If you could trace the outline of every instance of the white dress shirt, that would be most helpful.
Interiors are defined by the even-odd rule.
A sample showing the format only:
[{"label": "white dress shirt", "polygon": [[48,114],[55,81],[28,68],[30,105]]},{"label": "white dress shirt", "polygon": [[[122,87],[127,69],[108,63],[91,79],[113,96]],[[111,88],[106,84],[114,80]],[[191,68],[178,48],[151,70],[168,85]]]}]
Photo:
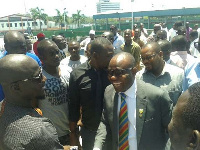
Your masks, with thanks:
[{"label": "white dress shirt", "polygon": [[[137,144],[136,127],[136,90],[137,92],[136,79],[135,81],[131,87],[126,91],[123,93],[126,94],[126,99],[125,99],[127,104],[128,112],[128,117],[129,133],[128,137],[129,143],[129,149],[132,150],[137,150]],[[121,100],[121,95],[119,92],[118,101],[118,116],[120,112]]]}]

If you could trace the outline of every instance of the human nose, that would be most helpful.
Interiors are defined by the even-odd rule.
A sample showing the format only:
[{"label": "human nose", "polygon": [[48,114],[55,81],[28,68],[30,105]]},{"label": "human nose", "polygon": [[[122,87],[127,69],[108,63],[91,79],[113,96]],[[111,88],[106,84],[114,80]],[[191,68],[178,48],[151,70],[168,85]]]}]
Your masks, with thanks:
[{"label": "human nose", "polygon": [[111,75],[109,75],[110,80],[114,81],[115,80],[117,79],[116,75],[114,73]]}]

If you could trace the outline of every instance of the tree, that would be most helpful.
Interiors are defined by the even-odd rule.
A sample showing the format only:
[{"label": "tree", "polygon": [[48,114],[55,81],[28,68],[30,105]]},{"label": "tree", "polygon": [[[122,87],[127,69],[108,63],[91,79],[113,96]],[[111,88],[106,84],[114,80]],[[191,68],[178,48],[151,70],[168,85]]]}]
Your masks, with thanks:
[{"label": "tree", "polygon": [[67,22],[68,24],[68,19],[67,12],[64,11],[62,14],[57,8],[56,10],[57,12],[57,16],[54,16],[55,23],[60,25],[59,26],[61,29],[62,27],[62,26],[66,24]]},{"label": "tree", "polygon": [[[34,21],[35,22],[37,21],[35,20],[39,19],[40,25],[40,31],[41,29],[41,25],[42,27],[41,20],[43,20],[46,25],[48,21],[48,15],[43,12],[44,10],[45,9],[41,9],[38,7],[35,8],[31,8],[30,11],[32,18]],[[34,22],[34,24],[35,27],[35,23]]]},{"label": "tree", "polygon": [[80,25],[81,20],[83,22],[85,19],[86,18],[85,15],[81,14],[81,10],[77,10],[77,14],[72,14],[73,22],[77,23],[78,28]]}]

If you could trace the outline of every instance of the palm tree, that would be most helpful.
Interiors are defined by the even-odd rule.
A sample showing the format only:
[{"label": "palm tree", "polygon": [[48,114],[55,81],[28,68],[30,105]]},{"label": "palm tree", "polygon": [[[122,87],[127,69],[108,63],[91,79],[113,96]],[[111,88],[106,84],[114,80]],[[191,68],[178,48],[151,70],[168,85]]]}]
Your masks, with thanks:
[{"label": "palm tree", "polygon": [[59,26],[61,29],[63,25],[67,23],[68,23],[68,19],[67,12],[64,11],[63,15],[58,9],[56,9],[57,13],[57,16],[54,16],[55,23],[60,25]]},{"label": "palm tree", "polygon": [[81,15],[81,10],[77,10],[77,14],[72,14],[73,22],[76,22],[78,27],[80,26],[81,19],[82,20],[86,19],[85,18],[85,17],[82,13]]},{"label": "palm tree", "polygon": [[[48,15],[43,12],[44,10],[45,9],[41,9],[38,7],[34,8],[31,8],[30,10],[32,18],[34,21],[35,23],[37,19],[39,19],[40,25],[40,31],[41,29],[41,25],[42,27],[41,20],[43,20],[46,25],[48,21]],[[35,24],[34,25],[35,27]]]}]

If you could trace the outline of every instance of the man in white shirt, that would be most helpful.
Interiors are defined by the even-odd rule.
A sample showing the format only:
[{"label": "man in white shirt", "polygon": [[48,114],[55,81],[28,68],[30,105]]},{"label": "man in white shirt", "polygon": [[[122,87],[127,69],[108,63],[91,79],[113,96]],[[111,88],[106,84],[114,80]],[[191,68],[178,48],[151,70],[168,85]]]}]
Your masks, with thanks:
[{"label": "man in white shirt", "polygon": [[193,30],[190,34],[190,40],[191,42],[189,50],[192,56],[194,56],[196,58],[200,58],[200,53],[199,52],[195,47],[195,43],[199,41],[198,34],[199,33],[195,30]]},{"label": "man in white shirt", "polygon": [[[144,82],[140,80],[135,81],[135,75],[137,71],[135,61],[132,55],[128,53],[124,52],[115,55],[111,60],[109,64],[108,71],[108,78],[112,84],[106,88],[104,95],[104,111],[102,116],[102,120],[97,131],[94,146],[94,150],[100,150],[104,147],[110,150],[123,150],[128,149],[133,150],[164,150],[168,139],[166,133],[167,126],[171,118],[172,106],[172,102],[169,97],[168,94],[159,88]],[[120,106],[124,103],[124,99],[120,95],[126,95],[125,101],[127,108],[123,110],[127,112],[124,120],[127,120],[128,126],[130,128],[124,127],[128,132],[128,136],[124,137],[125,140],[121,140],[121,134],[122,130],[120,130],[122,125],[120,122],[122,118],[118,117],[122,114],[122,109]],[[126,144],[121,144],[119,143],[126,141]]]},{"label": "man in white shirt", "polygon": [[115,25],[111,25],[110,27],[110,31],[114,34],[114,39],[113,43],[114,49],[114,54],[116,54],[120,52],[121,52],[120,47],[123,43],[124,45],[124,38],[120,35],[117,33],[117,27]]},{"label": "man in white shirt", "polygon": [[[70,54],[71,55],[62,60],[60,66],[66,68],[72,68],[68,71],[70,72],[78,66],[83,63],[87,61],[87,57],[84,56],[79,54],[80,50],[80,46],[79,42],[75,41],[70,41],[72,42],[69,42],[68,46],[68,50]],[[66,66],[68,67],[65,67]]]},{"label": "man in white shirt", "polygon": [[82,48],[82,50],[83,48],[85,53],[87,45],[87,44],[91,42],[95,39],[95,31],[94,30],[90,30],[89,35],[89,37],[88,37],[81,42],[80,45]]},{"label": "man in white shirt", "polygon": [[198,38],[200,35],[200,29],[198,24],[195,24],[194,26],[194,30],[197,30],[198,34]]}]

